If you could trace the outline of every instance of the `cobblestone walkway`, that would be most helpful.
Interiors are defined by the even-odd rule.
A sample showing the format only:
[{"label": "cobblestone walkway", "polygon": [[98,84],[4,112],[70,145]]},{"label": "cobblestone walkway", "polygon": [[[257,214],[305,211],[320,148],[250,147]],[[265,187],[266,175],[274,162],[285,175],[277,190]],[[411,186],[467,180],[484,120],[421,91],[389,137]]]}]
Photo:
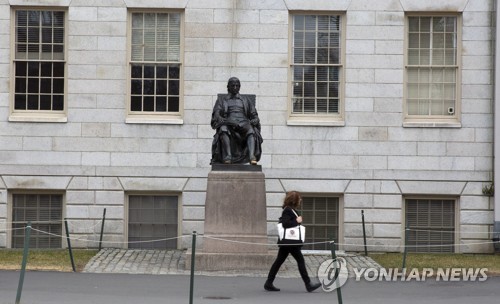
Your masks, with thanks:
[{"label": "cobblestone walkway", "polygon": [[[154,274],[158,275],[173,274],[188,274],[191,272],[185,268],[185,261],[186,251],[180,250],[148,250],[116,249],[108,248],[102,250],[95,256],[91,259],[84,269],[84,272],[95,273],[118,273],[141,274]],[[337,255],[346,259],[349,275],[354,277],[353,267],[380,268],[378,264],[369,257],[358,255],[339,252]],[[321,263],[326,260],[331,259],[331,254],[311,254],[305,253],[304,256],[308,270],[310,275],[315,275]],[[242,276],[263,277],[267,277],[267,271],[235,272],[226,271],[222,272],[206,272],[196,271],[196,274],[218,276]],[[295,260],[290,256],[280,269],[277,277],[284,277],[291,278],[300,277]]]}]

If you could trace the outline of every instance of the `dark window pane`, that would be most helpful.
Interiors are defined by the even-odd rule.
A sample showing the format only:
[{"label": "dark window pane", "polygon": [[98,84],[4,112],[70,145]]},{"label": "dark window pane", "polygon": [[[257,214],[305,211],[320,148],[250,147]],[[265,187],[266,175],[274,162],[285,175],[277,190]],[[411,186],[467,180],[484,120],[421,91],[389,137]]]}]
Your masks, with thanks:
[{"label": "dark window pane", "polygon": [[167,95],[167,84],[165,80],[157,80],[156,83],[156,94],[159,95]]},{"label": "dark window pane", "polygon": [[139,96],[132,96],[131,99],[131,111],[142,111],[142,98]]},{"label": "dark window pane", "polygon": [[329,83],[329,97],[339,97],[338,94],[338,83]]},{"label": "dark window pane", "polygon": [[168,100],[168,111],[171,112],[178,112],[179,110],[179,98],[177,97],[169,97]]},{"label": "dark window pane", "polygon": [[40,110],[51,110],[51,96],[49,95],[41,95],[40,98]]},{"label": "dark window pane", "polygon": [[63,44],[64,40],[64,29],[62,28],[55,28],[53,31],[53,43],[59,44]]},{"label": "dark window pane", "polygon": [[179,95],[179,81],[177,80],[170,80],[168,83],[168,90],[169,90],[168,94],[171,95]]},{"label": "dark window pane", "polygon": [[179,79],[179,67],[177,66],[170,66],[169,71],[169,78],[172,79]]},{"label": "dark window pane", "polygon": [[15,101],[14,108],[17,110],[26,110],[26,95],[16,94],[15,97]]},{"label": "dark window pane", "polygon": [[16,76],[26,76],[27,67],[27,63],[25,62],[16,62]]},{"label": "dark window pane", "polygon": [[132,66],[131,71],[131,78],[142,78],[142,66],[140,66],[134,65],[136,66]]},{"label": "dark window pane", "polygon": [[29,62],[28,65],[28,76],[39,76],[39,63],[37,62]]},{"label": "dark window pane", "polygon": [[15,92],[18,93],[26,93],[26,78],[16,78],[15,81]]},{"label": "dark window pane", "polygon": [[317,97],[327,97],[328,91],[328,83],[324,82],[318,82],[317,85]]},{"label": "dark window pane", "polygon": [[37,27],[31,28],[33,27],[28,27],[28,43],[36,45],[35,44],[41,43],[40,42],[40,37],[39,28]]},{"label": "dark window pane", "polygon": [[64,12],[53,12],[53,21],[54,27],[63,27],[64,23]]},{"label": "dark window pane", "polygon": [[28,92],[31,93],[39,93],[39,79],[37,78],[28,78]]},{"label": "dark window pane", "polygon": [[41,81],[40,92],[43,93],[51,93],[51,79],[49,78],[42,78]]},{"label": "dark window pane", "polygon": [[41,64],[41,76],[44,77],[51,77],[52,75],[52,65],[51,63],[43,62]]},{"label": "dark window pane", "polygon": [[328,112],[331,113],[338,113],[339,111],[339,104],[338,99],[329,99],[328,106]]},{"label": "dark window pane", "polygon": [[53,46],[53,52],[56,53],[62,53],[64,48],[63,49],[63,45],[57,44]]},{"label": "dark window pane", "polygon": [[143,111],[154,111],[154,97],[144,97],[144,107]]},{"label": "dark window pane", "polygon": [[52,32],[51,28],[45,28],[47,27],[43,28],[42,29],[42,43],[51,43],[52,41]]},{"label": "dark window pane", "polygon": [[52,53],[52,45],[48,44],[42,44],[41,46],[43,54],[44,53]]},{"label": "dark window pane", "polygon": [[131,94],[137,95],[141,95],[142,93],[142,81],[140,80],[132,80],[131,85]]},{"label": "dark window pane", "polygon": [[57,79],[53,79],[53,93],[64,93],[64,79],[59,79],[55,78]]},{"label": "dark window pane", "polygon": [[64,63],[53,63],[53,76],[56,77],[64,77]]},{"label": "dark window pane", "polygon": [[317,102],[317,109],[318,113],[327,113],[327,100],[325,99],[318,99]]},{"label": "dark window pane", "polygon": [[156,71],[157,75],[156,77],[159,78],[167,78],[168,76],[168,67],[166,66],[158,66]]},{"label": "dark window pane", "polygon": [[144,80],[143,85],[143,94],[146,95],[154,95],[155,89],[154,90],[155,84],[154,80]]},{"label": "dark window pane", "polygon": [[155,67],[153,66],[144,66],[144,78],[154,78],[155,74]]},{"label": "dark window pane", "polygon": [[156,97],[156,111],[159,112],[166,112],[167,110],[167,106],[166,97]]},{"label": "dark window pane", "polygon": [[60,111],[64,110],[64,96],[62,95],[53,95],[53,110],[56,110]]},{"label": "dark window pane", "polygon": [[305,82],[304,85],[304,96],[311,97],[315,97],[315,83],[313,82]]},{"label": "dark window pane", "polygon": [[38,95],[28,95],[28,105],[27,109],[30,110],[38,110]]}]

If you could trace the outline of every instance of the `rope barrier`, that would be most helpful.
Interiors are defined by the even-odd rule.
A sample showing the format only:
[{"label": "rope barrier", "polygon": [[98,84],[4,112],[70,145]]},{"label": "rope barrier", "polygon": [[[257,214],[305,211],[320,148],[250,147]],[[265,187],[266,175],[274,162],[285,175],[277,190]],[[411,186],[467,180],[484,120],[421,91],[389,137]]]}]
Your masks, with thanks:
[{"label": "rope barrier", "polygon": [[24,230],[28,227],[23,227],[19,228],[12,228],[0,229],[0,232],[12,231],[17,230]]},{"label": "rope barrier", "polygon": [[425,232],[439,232],[444,233],[463,234],[492,234],[495,232],[479,232],[455,231],[445,231],[438,229],[423,229],[413,228],[411,229],[404,229],[401,231],[406,231],[406,230],[410,231]]},{"label": "rope barrier", "polygon": [[[392,245],[368,244],[365,246],[372,247],[379,247],[402,248],[406,247],[409,248],[428,247],[434,248],[456,246],[480,245],[500,243],[500,242],[489,241],[487,242],[478,242],[461,244],[419,245]],[[193,235],[182,235],[182,236],[144,241],[102,241],[103,244],[129,244],[150,243],[173,240],[187,237],[191,237]],[[273,247],[277,245],[277,244],[262,243],[258,243],[234,240],[207,236],[200,234],[196,234],[202,238],[215,240],[232,243],[261,246],[269,246]],[[34,228],[30,228],[34,231],[45,234],[50,235],[57,237],[64,237],[64,236],[48,232]],[[82,238],[70,237],[71,240],[92,242],[99,243],[99,241],[94,240],[86,238]],[[332,241],[325,241],[323,242],[318,242],[304,243],[301,245],[314,245],[330,243]],[[346,246],[363,246],[363,244],[337,243],[337,245]],[[297,244],[279,244],[281,246],[294,246]],[[17,228],[20,229],[27,229],[25,228]]]},{"label": "rope barrier", "polygon": [[[192,236],[190,235],[183,235],[181,236],[169,238],[158,239],[146,241],[124,241],[126,242],[120,241],[102,241],[102,243],[117,244],[125,244],[146,243],[150,243],[163,241],[167,241]],[[101,241],[92,240],[94,239],[82,238],[70,237],[69,240],[83,241],[99,243]],[[33,228],[31,230],[36,231],[44,234],[53,236],[58,237],[62,237],[67,238],[64,236],[60,235]]]}]

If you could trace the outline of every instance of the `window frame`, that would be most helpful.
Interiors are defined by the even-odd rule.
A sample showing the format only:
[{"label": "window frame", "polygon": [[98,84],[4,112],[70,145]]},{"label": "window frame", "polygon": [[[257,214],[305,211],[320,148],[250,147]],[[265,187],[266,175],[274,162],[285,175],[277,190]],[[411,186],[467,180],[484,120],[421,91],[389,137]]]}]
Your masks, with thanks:
[{"label": "window frame", "polygon": [[[402,216],[402,250],[404,250],[404,246],[406,243],[406,228],[408,224],[407,215],[407,204],[409,200],[417,200],[438,201],[442,201],[449,200],[454,202],[454,230],[453,245],[448,245],[453,248],[453,253],[460,253],[460,200],[458,197],[442,196],[403,196],[402,209],[403,209]],[[437,253],[435,252],[427,252],[430,253]],[[413,252],[418,252],[416,251],[410,251]]]},{"label": "window frame", "polygon": [[[183,124],[184,108],[184,89],[183,85],[184,81],[184,10],[180,9],[168,9],[164,10],[152,9],[129,9],[127,12],[127,87],[126,85],[127,92],[126,96],[127,100],[126,105],[126,123],[166,124]],[[131,111],[131,74],[132,66],[135,61],[132,60],[132,16],[136,13],[174,14],[179,14],[180,19],[179,46],[179,62],[164,62],[165,65],[174,64],[179,64],[179,112],[145,112],[139,113],[136,111]],[[155,61],[151,61],[151,64],[162,64],[163,62]],[[144,63],[149,63],[146,61],[141,61]]]},{"label": "window frame", "polygon": [[[14,208],[14,195],[38,195],[36,196],[44,195],[61,195],[61,218],[60,222],[61,226],[61,247],[57,247],[60,249],[63,249],[67,247],[66,243],[63,239],[66,232],[65,226],[63,223],[66,213],[66,194],[62,191],[56,191],[42,190],[38,191],[34,190],[27,190],[23,191],[8,191],[7,212],[7,223],[9,224],[9,228],[13,228],[14,220],[13,214]],[[6,236],[6,248],[14,248],[12,240],[14,231],[9,229],[8,228]],[[48,248],[40,248],[43,249],[50,249]],[[58,249],[56,248],[49,248],[52,249]]]},{"label": "window frame", "polygon": [[[14,122],[18,121],[21,122],[67,122],[68,110],[68,88],[67,84],[68,80],[68,65],[67,61],[68,55],[68,9],[65,7],[57,7],[49,6],[37,7],[11,6],[10,14],[11,18],[10,33],[11,38],[10,47],[11,60],[10,65],[10,87],[9,110],[9,121]],[[62,62],[64,65],[64,79],[63,90],[64,88],[63,98],[64,98],[62,111],[48,110],[15,110],[15,94],[16,64],[17,61],[21,61],[16,58],[16,31],[17,23],[16,12],[24,10],[29,11],[39,11],[62,12],[64,13],[63,55],[65,57],[61,60],[43,60],[39,59],[35,60],[26,59],[27,62]]]},{"label": "window frame", "polygon": [[[287,125],[324,126],[345,126],[345,78],[346,42],[346,13],[338,11],[289,11],[289,32],[288,41],[289,39],[288,66],[288,84],[287,113],[288,114]],[[338,95],[339,101],[338,110],[338,114],[305,114],[293,113],[293,69],[295,65],[293,56],[294,52],[293,48],[294,34],[294,17],[298,15],[331,16],[336,16],[340,17],[340,53],[339,51],[340,60],[338,64],[327,64],[326,66],[339,66],[339,91]],[[318,66],[316,63],[314,66]]]},{"label": "window frame", "polygon": [[[461,92],[462,80],[462,50],[463,44],[462,37],[463,25],[462,27],[463,17],[461,13],[456,13],[438,12],[432,13],[426,12],[412,13],[405,13],[404,38],[404,69],[403,102],[403,127],[436,127],[461,128],[461,103],[462,97]],[[412,17],[456,17],[456,39],[457,43],[455,71],[456,71],[455,100],[453,114],[449,115],[412,115],[408,114],[408,73],[410,65],[408,64],[409,56],[409,19]],[[421,65],[414,65],[415,68],[424,67]],[[430,69],[434,65],[428,65]],[[446,65],[438,67],[447,67]]]}]

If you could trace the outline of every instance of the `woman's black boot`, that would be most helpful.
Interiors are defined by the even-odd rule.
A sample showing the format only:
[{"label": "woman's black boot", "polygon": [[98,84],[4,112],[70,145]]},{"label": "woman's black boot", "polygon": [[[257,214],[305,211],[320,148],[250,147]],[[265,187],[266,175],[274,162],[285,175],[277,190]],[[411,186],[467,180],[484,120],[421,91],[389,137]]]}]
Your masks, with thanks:
[{"label": "woman's black boot", "polygon": [[265,283],[264,285],[264,289],[267,291],[280,291],[280,289],[275,287],[273,284],[273,281],[268,279]]},{"label": "woman's black boot", "polygon": [[307,283],[306,286],[306,290],[309,292],[311,292],[317,289],[321,286],[321,283]]}]

